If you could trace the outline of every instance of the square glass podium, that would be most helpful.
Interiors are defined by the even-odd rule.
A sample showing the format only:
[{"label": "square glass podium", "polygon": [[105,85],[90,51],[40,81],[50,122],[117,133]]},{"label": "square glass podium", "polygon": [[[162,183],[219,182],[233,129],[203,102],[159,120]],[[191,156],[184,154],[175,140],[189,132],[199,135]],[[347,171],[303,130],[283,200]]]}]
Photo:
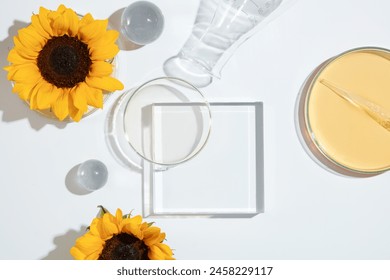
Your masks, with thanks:
[{"label": "square glass podium", "polygon": [[[156,169],[152,164],[145,161],[143,171],[143,213],[145,217],[204,217],[227,218],[252,217],[264,211],[264,200],[263,127],[263,107],[261,102],[231,102],[227,103],[210,103],[212,119],[211,131],[207,144],[201,152],[189,161],[162,171]],[[169,114],[169,110],[163,110],[161,108],[157,111]]]}]

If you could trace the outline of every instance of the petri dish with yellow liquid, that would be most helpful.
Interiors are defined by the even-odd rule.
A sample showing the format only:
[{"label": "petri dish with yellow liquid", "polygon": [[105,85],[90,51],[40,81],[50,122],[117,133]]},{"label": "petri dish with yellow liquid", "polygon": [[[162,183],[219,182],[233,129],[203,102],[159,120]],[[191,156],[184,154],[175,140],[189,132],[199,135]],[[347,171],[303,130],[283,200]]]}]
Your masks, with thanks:
[{"label": "petri dish with yellow liquid", "polygon": [[374,47],[364,47],[347,51],[327,60],[314,70],[305,83],[301,91],[297,105],[299,131],[302,142],[309,153],[315,160],[328,169],[345,175],[361,177],[379,174],[390,169],[390,122],[386,123],[390,117],[390,50]]}]

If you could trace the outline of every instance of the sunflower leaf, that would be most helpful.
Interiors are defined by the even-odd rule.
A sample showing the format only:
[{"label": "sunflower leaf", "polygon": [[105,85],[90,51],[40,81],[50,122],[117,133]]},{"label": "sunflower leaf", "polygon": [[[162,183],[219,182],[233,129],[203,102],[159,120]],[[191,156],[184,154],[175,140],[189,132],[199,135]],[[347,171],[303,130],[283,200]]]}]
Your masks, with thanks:
[{"label": "sunflower leaf", "polygon": [[100,208],[99,213],[98,211],[97,217],[99,218],[103,217],[104,214],[109,213],[109,211],[101,205],[98,205],[98,208]]}]

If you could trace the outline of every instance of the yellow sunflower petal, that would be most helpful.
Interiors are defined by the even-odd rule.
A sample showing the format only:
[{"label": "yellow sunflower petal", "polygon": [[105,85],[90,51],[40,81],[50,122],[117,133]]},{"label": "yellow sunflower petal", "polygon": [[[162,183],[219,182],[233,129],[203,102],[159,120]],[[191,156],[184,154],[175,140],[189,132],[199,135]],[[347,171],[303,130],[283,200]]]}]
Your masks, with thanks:
[{"label": "yellow sunflower petal", "polygon": [[40,83],[38,83],[33,87],[31,91],[29,100],[30,108],[30,109],[34,110],[38,109],[38,105],[37,96],[38,91],[39,91],[43,84],[41,81]]},{"label": "yellow sunflower petal", "polygon": [[23,57],[31,59],[35,59],[38,57],[39,53],[39,51],[25,47],[18,36],[14,36],[13,40],[15,45],[14,49]]},{"label": "yellow sunflower petal", "polygon": [[88,109],[87,100],[88,89],[85,85],[85,83],[81,83],[75,87],[70,93],[72,98],[73,104],[76,108],[85,112]]},{"label": "yellow sunflower petal", "polygon": [[143,222],[145,223],[142,223],[141,228],[142,232],[143,231],[146,229],[150,227],[150,226],[147,222]]},{"label": "yellow sunflower petal", "polygon": [[159,243],[154,246],[157,246],[165,255],[165,256],[169,258],[170,257],[170,259],[174,259],[172,258],[171,257],[173,254],[173,253],[170,247],[167,245],[163,243]]},{"label": "yellow sunflower petal", "polygon": [[77,122],[81,120],[81,119],[84,114],[88,109],[86,97],[86,91],[77,86],[71,90],[69,97],[69,113],[72,119]]},{"label": "yellow sunflower petal", "polygon": [[88,87],[85,88],[88,88],[87,99],[87,104],[94,107],[99,108],[103,108],[103,94],[101,89],[92,88]]},{"label": "yellow sunflower petal", "polygon": [[[8,80],[14,80],[14,77],[17,72],[21,69],[25,67],[26,67],[23,63],[22,65],[11,65],[4,67],[4,71],[5,70],[8,72],[7,77]],[[34,64],[31,64],[31,66],[32,68]],[[30,66],[26,66],[28,67]]]},{"label": "yellow sunflower petal", "polygon": [[149,249],[148,256],[150,260],[164,260],[166,259],[166,255],[165,254],[159,247],[155,246],[150,246]]},{"label": "yellow sunflower petal", "polygon": [[61,16],[61,14],[60,13],[56,11],[50,10],[48,14],[47,15],[48,20],[53,30],[53,35],[56,35],[55,30],[54,30],[52,25],[54,21],[55,21],[57,17]]},{"label": "yellow sunflower petal", "polygon": [[67,9],[64,14],[64,15],[67,19],[68,23],[68,35],[72,37],[74,37],[77,35],[79,27],[79,19],[77,15],[73,10],[69,9]]},{"label": "yellow sunflower petal", "polygon": [[86,254],[88,254],[92,253],[98,249],[102,247],[101,246],[105,244],[105,242],[99,238],[87,232],[86,234],[76,240],[76,242],[75,246],[80,250]]},{"label": "yellow sunflower petal", "polygon": [[110,45],[115,43],[119,36],[119,32],[115,30],[107,30],[102,36],[94,38],[92,41],[92,39],[87,42],[91,45]]},{"label": "yellow sunflower petal", "polygon": [[148,254],[148,258],[151,260],[162,260],[164,259],[164,255],[161,250],[157,247],[155,246],[153,246],[149,248]]},{"label": "yellow sunflower petal", "polygon": [[79,35],[81,40],[87,43],[90,41],[100,37],[101,36],[105,33],[108,25],[108,20],[107,19],[103,20],[95,20],[88,23],[79,27]]},{"label": "yellow sunflower petal", "polygon": [[166,237],[166,234],[164,233],[160,233],[159,239],[158,243],[159,241],[159,243],[164,241]]},{"label": "yellow sunflower petal", "polygon": [[40,53],[34,52],[26,52],[23,48],[15,46],[13,50],[15,50],[20,57],[25,59],[31,62],[36,62],[37,58],[39,54]]},{"label": "yellow sunflower petal", "polygon": [[18,93],[19,97],[23,100],[27,101],[29,100],[31,95],[32,87],[31,85],[27,85],[22,83],[14,83],[14,86],[12,90],[14,93]]},{"label": "yellow sunflower petal", "polygon": [[76,240],[76,243],[74,247],[78,248],[85,256],[87,256],[98,251],[99,252],[103,251],[102,250],[104,245],[104,241],[103,241],[99,238],[88,233],[86,233],[86,234]]},{"label": "yellow sunflower petal", "polygon": [[118,225],[116,225],[114,221],[113,222],[114,218],[110,213],[103,214],[100,232],[102,238],[105,239],[111,238],[114,235],[119,233]]},{"label": "yellow sunflower petal", "polygon": [[105,213],[102,218],[95,218],[92,222],[90,226],[90,233],[95,236],[97,236],[103,240],[106,240],[110,238],[115,234],[119,233],[118,225],[116,224],[115,217],[113,216],[109,213]]},{"label": "yellow sunflower petal", "polygon": [[141,240],[144,238],[143,231],[142,232],[141,227],[142,217],[138,215],[132,218],[123,219],[121,226],[122,226],[122,232],[123,232],[134,235],[136,237]]},{"label": "yellow sunflower petal", "polygon": [[94,235],[100,237],[101,237],[100,234],[99,224],[101,223],[101,218],[94,218],[90,225],[89,232]]},{"label": "yellow sunflower petal", "polygon": [[8,55],[7,60],[14,65],[16,65],[28,63],[35,63],[35,59],[29,59],[21,56],[15,49],[11,49]]},{"label": "yellow sunflower petal", "polygon": [[161,236],[161,231],[159,228],[155,227],[148,227],[144,232],[144,238],[143,240],[146,245],[150,246],[156,243],[158,243],[162,241],[165,237],[165,235],[163,236]]},{"label": "yellow sunflower petal", "polygon": [[58,8],[56,12],[57,12],[58,16],[54,17],[53,18],[52,27],[54,31],[54,33],[58,35],[56,36],[61,36],[65,34],[66,34],[72,37],[76,36],[78,32],[79,24],[79,20],[77,14],[71,9],[66,8],[62,3]]},{"label": "yellow sunflower petal", "polygon": [[53,31],[48,18],[48,14],[51,12],[49,10],[43,7],[40,7],[38,16],[40,24],[47,34],[49,34],[49,36],[53,36]]},{"label": "yellow sunflower petal", "polygon": [[29,27],[20,29],[18,32],[19,39],[22,45],[38,53],[39,53],[42,48],[46,42],[45,38],[43,37],[30,25]]},{"label": "yellow sunflower petal", "polygon": [[7,77],[8,80],[13,80],[13,78],[15,74],[19,67],[14,65],[8,65],[10,66],[5,66],[3,69],[8,72]]},{"label": "yellow sunflower petal", "polygon": [[62,121],[63,120],[67,117],[69,113],[68,104],[68,98],[69,100],[68,93],[69,95],[69,90],[63,89],[61,93],[59,95],[56,101],[53,103],[52,108],[53,113],[55,114],[58,119]]},{"label": "yellow sunflower petal", "polygon": [[139,215],[136,216],[128,218],[122,220],[122,225],[132,224],[134,226],[140,227],[142,222],[142,217]]},{"label": "yellow sunflower petal", "polygon": [[122,228],[122,232],[124,232],[130,234],[134,236],[140,240],[143,240],[143,236],[144,236],[142,231],[141,231],[140,227],[133,224],[124,224]]},{"label": "yellow sunflower petal", "polygon": [[54,18],[51,24],[53,31],[53,35],[56,36],[61,36],[67,33],[69,25],[68,18],[64,15],[59,15]]},{"label": "yellow sunflower petal", "polygon": [[110,77],[86,77],[86,84],[92,87],[108,91],[122,90],[124,87],[122,83],[118,80],[114,78]]},{"label": "yellow sunflower petal", "polygon": [[77,90],[72,94],[74,95],[73,99],[75,103],[74,104],[77,108],[85,111],[88,109],[88,105],[90,105],[94,107],[101,108],[103,107],[103,102],[102,91],[98,89],[89,87],[86,83],[83,82],[78,84],[75,90]]},{"label": "yellow sunflower petal", "polygon": [[91,45],[90,46],[90,53],[91,59],[92,61],[103,60],[109,59],[115,57],[118,52],[119,52],[119,48],[118,46],[114,44],[104,45],[97,45],[93,44]]},{"label": "yellow sunflower petal", "polygon": [[63,14],[66,10],[67,9],[65,5],[61,4],[60,4],[57,9],[57,12],[61,14]]},{"label": "yellow sunflower petal", "polygon": [[123,219],[123,215],[121,209],[118,208],[116,211],[116,215],[115,216],[117,225],[120,225]]},{"label": "yellow sunflower petal", "polygon": [[98,77],[107,76],[111,75],[111,74],[113,71],[113,65],[107,62],[103,61],[97,61],[93,62],[90,68],[90,70],[89,75],[92,76]]},{"label": "yellow sunflower petal", "polygon": [[41,110],[50,108],[52,103],[54,102],[60,93],[60,89],[57,90],[59,91],[54,91],[54,95],[53,92],[53,86],[42,79],[40,79],[37,83],[31,90],[29,100],[30,104],[30,108],[34,110],[38,109]]},{"label": "yellow sunflower petal", "polygon": [[46,82],[43,82],[38,92],[37,93],[37,108],[41,110],[50,108],[52,103],[57,99],[60,93],[60,89],[57,88],[51,84]]},{"label": "yellow sunflower petal", "polygon": [[84,260],[86,259],[86,255],[76,247],[72,247],[70,250],[70,254],[72,255],[74,259],[79,260]]},{"label": "yellow sunflower petal", "polygon": [[37,66],[36,65],[32,63],[27,63],[29,64],[24,64],[7,68],[8,72],[7,78],[10,80],[13,80],[17,82],[22,82],[28,84],[36,84],[37,81],[41,79],[41,76]]},{"label": "yellow sunflower petal", "polygon": [[79,122],[86,111],[81,110],[74,106],[73,102],[72,93],[71,95],[70,93],[69,98],[70,99],[68,103],[69,114],[72,119],[76,122]]},{"label": "yellow sunflower petal", "polygon": [[98,260],[99,256],[101,255],[101,251],[98,250],[94,252],[87,256],[86,255],[86,260]]},{"label": "yellow sunflower petal", "polygon": [[33,15],[31,18],[31,26],[35,29],[38,34],[47,40],[51,38],[51,35],[45,30],[41,24],[39,17],[39,15]]},{"label": "yellow sunflower petal", "polygon": [[[94,21],[94,19],[90,13],[87,13],[79,22],[79,28],[80,28]],[[80,35],[79,33],[78,35]]]}]

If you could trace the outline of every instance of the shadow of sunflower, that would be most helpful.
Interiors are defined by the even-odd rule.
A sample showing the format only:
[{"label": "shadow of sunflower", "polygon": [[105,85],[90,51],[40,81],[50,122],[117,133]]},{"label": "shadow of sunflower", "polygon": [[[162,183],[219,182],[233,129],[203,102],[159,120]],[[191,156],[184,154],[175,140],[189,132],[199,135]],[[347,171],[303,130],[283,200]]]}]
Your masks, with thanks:
[{"label": "shadow of sunflower", "polygon": [[[12,92],[12,83],[7,78],[7,72],[0,68],[0,111],[3,111],[2,118],[2,122],[12,122],[28,118],[30,125],[34,130],[39,130],[49,123],[59,128],[64,128],[67,124],[52,120],[47,118],[29,109],[28,105],[22,100],[16,94]],[[8,65],[9,63],[7,59],[9,51],[14,47],[13,38],[21,28],[28,26],[28,23],[20,21],[14,21],[13,25],[9,28],[8,33],[9,36],[0,42],[0,64],[2,68]]]},{"label": "shadow of sunflower", "polygon": [[54,238],[53,243],[55,244],[56,248],[48,253],[45,257],[42,258],[42,260],[73,260],[73,257],[71,255],[69,250],[74,246],[76,239],[86,233],[87,227],[83,226],[78,231],[76,230],[70,230],[65,233],[65,234],[57,236]]}]

